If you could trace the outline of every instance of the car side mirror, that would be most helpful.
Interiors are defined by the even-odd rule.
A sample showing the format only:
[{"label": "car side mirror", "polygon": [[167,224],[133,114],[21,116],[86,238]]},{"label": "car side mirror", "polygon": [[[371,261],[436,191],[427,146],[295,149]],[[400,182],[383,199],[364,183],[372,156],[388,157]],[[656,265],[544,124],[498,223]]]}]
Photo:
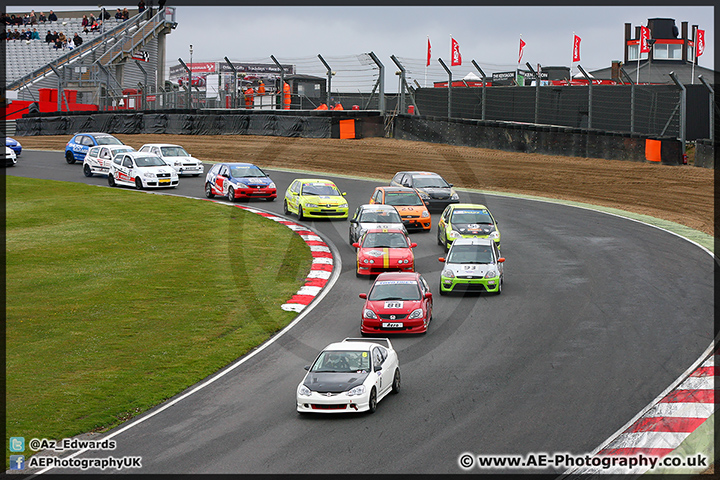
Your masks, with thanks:
[{"label": "car side mirror", "polygon": [[454,185],[455,184],[448,184],[451,189]]},{"label": "car side mirror", "polygon": [[357,219],[353,219],[349,220],[350,222],[351,223],[358,223]]},{"label": "car side mirror", "polygon": [[302,368],[305,368],[303,369],[309,371],[310,367],[310,365],[306,365]]},{"label": "car side mirror", "polygon": [[377,365],[376,367],[375,365],[375,372],[378,372],[382,370],[382,366],[381,365]]},{"label": "car side mirror", "polygon": [[438,260],[439,262],[443,263],[447,260],[443,257],[439,257]]},{"label": "car side mirror", "polygon": [[432,297],[432,293],[430,292],[426,292],[424,298],[427,299],[431,299]]},{"label": "car side mirror", "polygon": [[504,257],[500,257],[499,259],[498,257],[498,263],[501,263],[505,262],[505,258]]},{"label": "car side mirror", "polygon": [[355,248],[359,248],[360,246],[361,245],[357,242],[356,242],[351,245]]},{"label": "car side mirror", "polygon": [[342,194],[342,196],[346,196],[347,193],[346,192],[342,192],[341,196]]},{"label": "car side mirror", "polygon": [[367,299],[367,294],[365,293],[360,293],[359,296],[359,298],[363,299]]},{"label": "car side mirror", "polygon": [[414,248],[417,247],[417,243],[414,243],[414,242],[410,244],[410,248]]}]

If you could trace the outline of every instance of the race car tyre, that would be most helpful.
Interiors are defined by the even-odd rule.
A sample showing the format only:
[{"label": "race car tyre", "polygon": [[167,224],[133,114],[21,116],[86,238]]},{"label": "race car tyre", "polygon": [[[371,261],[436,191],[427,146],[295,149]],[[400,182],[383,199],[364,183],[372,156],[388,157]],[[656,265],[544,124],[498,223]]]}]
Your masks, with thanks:
[{"label": "race car tyre", "polygon": [[208,181],[205,186],[205,196],[208,198],[214,198],[215,196],[212,192],[212,187],[210,183]]},{"label": "race car tyre", "polygon": [[196,177],[197,177],[201,174],[194,174],[191,176]]},{"label": "race car tyre", "polygon": [[442,283],[439,288],[439,291],[440,295],[444,296],[448,294],[449,292],[444,291],[442,288]]},{"label": "race car tyre", "polygon": [[235,191],[233,187],[229,187],[227,195],[229,201],[231,202],[235,202]]},{"label": "race car tyre", "polygon": [[303,220],[304,216],[303,215],[303,209],[301,204],[299,204],[298,207],[298,213],[297,211],[298,216],[298,220]]},{"label": "race car tyre", "polygon": [[266,197],[265,200],[269,202],[272,202],[276,200],[276,197]]},{"label": "race car tyre", "polygon": [[138,177],[136,177],[135,182],[136,187],[138,190],[142,190],[143,188],[142,180]]},{"label": "race car tyre", "polygon": [[398,394],[400,390],[401,384],[401,380],[400,373],[399,369],[396,369],[395,371],[393,380],[391,393],[396,394]]},{"label": "race car tyre", "polygon": [[67,151],[65,155],[67,164],[73,164],[77,161],[76,160],[72,152],[68,151]]},{"label": "race car tyre", "polygon": [[502,292],[503,281],[501,277],[498,287],[497,292],[495,292],[495,295],[500,295]]},{"label": "race car tyre", "polygon": [[85,164],[83,168],[83,172],[86,177],[92,177],[93,174],[88,164]]},{"label": "race car tyre", "polygon": [[108,174],[108,185],[111,187],[115,187],[116,185],[114,178],[112,174]]},{"label": "race car tyre", "polygon": [[375,412],[377,407],[377,396],[375,387],[374,386],[371,390],[369,400],[369,408],[368,413],[371,414]]},{"label": "race car tyre", "polygon": [[289,215],[290,213],[289,209],[288,208],[287,202],[285,199],[283,202],[283,210],[285,215]]},{"label": "race car tyre", "polygon": [[443,241],[441,239],[440,230],[438,227],[437,240],[437,244],[442,246],[443,245]]}]

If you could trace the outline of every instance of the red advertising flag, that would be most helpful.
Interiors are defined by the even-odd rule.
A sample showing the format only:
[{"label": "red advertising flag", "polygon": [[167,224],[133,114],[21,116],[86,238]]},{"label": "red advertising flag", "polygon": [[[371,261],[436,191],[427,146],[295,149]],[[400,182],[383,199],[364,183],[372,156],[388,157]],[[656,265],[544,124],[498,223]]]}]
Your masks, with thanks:
[{"label": "red advertising flag", "polygon": [[703,30],[699,30],[698,28],[697,33],[697,57],[701,56],[703,54],[705,46],[705,41],[704,37],[705,31]]},{"label": "red advertising flag", "polygon": [[581,39],[578,35],[574,35],[573,48],[573,52],[572,61],[575,62],[579,62],[580,60],[580,45]]},{"label": "red advertising flag", "polygon": [[641,26],[640,43],[640,53],[646,53],[650,52],[650,48],[648,42],[650,36],[650,32],[649,28]]},{"label": "red advertising flag", "polygon": [[520,40],[519,55],[518,64],[520,63],[522,59],[524,46],[526,45],[526,42],[523,41],[521,37]]},{"label": "red advertising flag", "polygon": [[459,48],[459,44],[455,39],[451,37],[451,66],[457,66],[462,65],[462,59]]},{"label": "red advertising flag", "polygon": [[427,61],[426,66],[428,66],[430,65],[431,55],[431,44],[428,36],[427,43]]}]

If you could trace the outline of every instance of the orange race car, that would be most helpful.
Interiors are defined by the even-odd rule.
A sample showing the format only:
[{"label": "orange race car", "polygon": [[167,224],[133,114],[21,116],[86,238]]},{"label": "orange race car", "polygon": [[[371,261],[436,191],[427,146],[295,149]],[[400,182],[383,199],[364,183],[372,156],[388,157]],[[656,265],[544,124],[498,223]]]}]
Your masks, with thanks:
[{"label": "orange race car", "polygon": [[431,216],[425,204],[415,189],[407,187],[381,186],[376,188],[369,202],[372,204],[385,204],[394,206],[400,215],[403,222],[407,229],[420,229],[425,231],[429,231],[431,227]]}]

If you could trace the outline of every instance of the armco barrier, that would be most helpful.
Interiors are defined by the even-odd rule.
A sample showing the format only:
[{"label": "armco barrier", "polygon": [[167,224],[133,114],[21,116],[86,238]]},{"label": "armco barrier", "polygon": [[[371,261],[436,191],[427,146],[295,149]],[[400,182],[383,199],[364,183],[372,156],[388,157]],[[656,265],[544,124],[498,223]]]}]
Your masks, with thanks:
[{"label": "armco barrier", "polygon": [[[642,162],[649,161],[645,154],[648,137],[610,132],[600,130],[506,122],[463,119],[450,119],[443,117],[420,116],[401,114],[396,117],[394,125],[394,138],[401,139],[528,153],[624,160]],[[682,165],[682,152],[680,143],[677,139],[665,137],[661,138],[656,137],[649,140],[658,142],[659,163],[670,165]]]}]

